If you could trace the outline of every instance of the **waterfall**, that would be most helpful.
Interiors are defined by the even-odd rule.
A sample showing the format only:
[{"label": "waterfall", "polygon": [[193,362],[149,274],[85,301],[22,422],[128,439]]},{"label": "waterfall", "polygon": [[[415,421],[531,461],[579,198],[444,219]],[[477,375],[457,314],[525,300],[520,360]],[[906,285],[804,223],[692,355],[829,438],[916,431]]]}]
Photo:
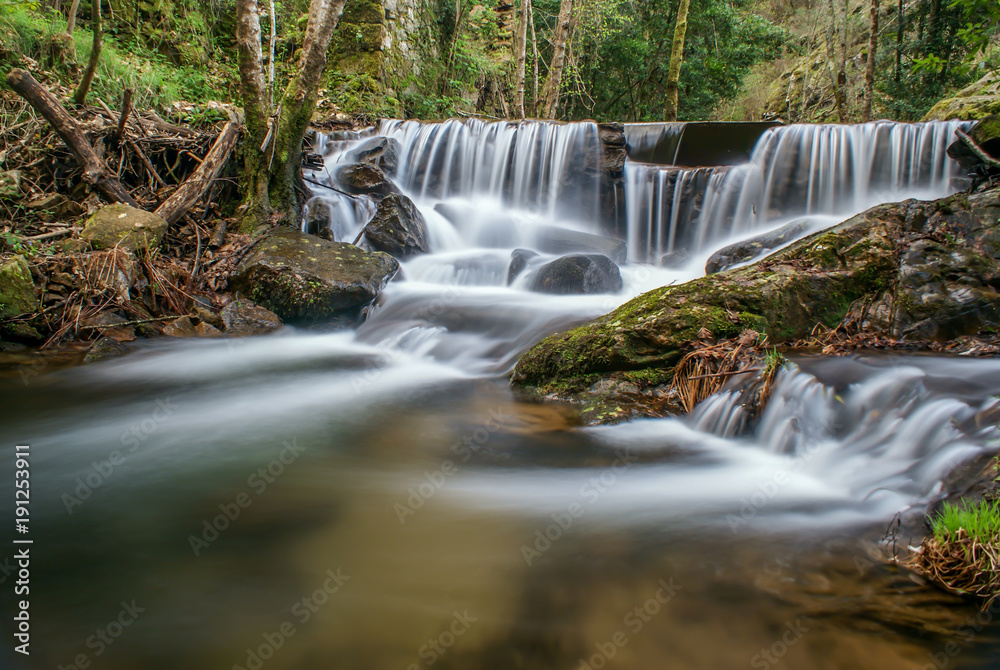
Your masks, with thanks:
[{"label": "waterfall", "polygon": [[[795,125],[771,128],[762,134],[748,164],[734,168],[691,168],[635,163],[626,164],[626,208],[631,260],[656,261],[659,255],[681,247],[697,251],[756,230],[766,230],[797,217],[819,215],[847,217],[874,205],[914,197],[925,199],[941,197],[953,191],[952,182],[956,165],[946,154],[947,147],[955,138],[955,131],[967,122],[954,121],[909,124],[876,122],[859,125]],[[688,188],[691,182],[704,184],[704,188]]]}]

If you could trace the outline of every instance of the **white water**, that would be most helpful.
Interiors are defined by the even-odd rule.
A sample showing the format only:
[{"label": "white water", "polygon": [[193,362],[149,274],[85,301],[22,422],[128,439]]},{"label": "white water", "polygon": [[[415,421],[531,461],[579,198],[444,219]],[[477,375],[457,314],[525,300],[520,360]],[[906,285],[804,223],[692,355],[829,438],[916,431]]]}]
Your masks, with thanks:
[{"label": "white water", "polygon": [[795,125],[768,129],[756,144],[749,164],[723,168],[686,168],[630,163],[626,164],[626,202],[630,259],[655,263],[662,254],[681,248],[697,251],[772,228],[790,220],[813,215],[835,215],[843,219],[878,204],[911,198],[926,199],[940,198],[954,191],[952,184],[956,165],[944,152],[965,122],[954,121],[911,124],[876,122],[859,125]]}]

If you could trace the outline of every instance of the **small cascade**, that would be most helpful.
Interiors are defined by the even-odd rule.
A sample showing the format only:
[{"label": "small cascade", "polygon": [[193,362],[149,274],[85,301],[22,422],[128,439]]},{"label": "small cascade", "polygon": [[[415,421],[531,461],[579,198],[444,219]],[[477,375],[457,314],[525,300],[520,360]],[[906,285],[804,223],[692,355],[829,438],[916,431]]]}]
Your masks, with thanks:
[{"label": "small cascade", "polygon": [[[655,262],[661,254],[682,247],[697,251],[758,230],[763,231],[800,216],[818,215],[847,217],[877,204],[914,197],[924,199],[941,197],[953,191],[952,179],[956,165],[945,152],[963,121],[908,124],[878,122],[859,125],[794,125],[769,129],[761,136],[747,165],[729,169],[683,168],[632,163],[626,165],[626,205],[631,260]],[[676,188],[676,184],[704,183],[705,189]],[[679,195],[684,202],[674,202]]]},{"label": "small cascade", "polygon": [[396,139],[403,148],[397,169],[392,175],[404,190],[420,199],[444,199],[454,197],[488,197],[519,209],[562,219],[573,219],[594,224],[599,221],[600,164],[602,147],[597,125],[591,122],[560,124],[532,121],[515,122],[449,121],[431,124],[414,121],[383,121],[378,134]]},{"label": "small cascade", "polygon": [[666,165],[675,165],[681,138],[686,124],[682,123],[630,123],[624,125],[626,139],[629,149],[629,157],[635,161],[661,164]]}]

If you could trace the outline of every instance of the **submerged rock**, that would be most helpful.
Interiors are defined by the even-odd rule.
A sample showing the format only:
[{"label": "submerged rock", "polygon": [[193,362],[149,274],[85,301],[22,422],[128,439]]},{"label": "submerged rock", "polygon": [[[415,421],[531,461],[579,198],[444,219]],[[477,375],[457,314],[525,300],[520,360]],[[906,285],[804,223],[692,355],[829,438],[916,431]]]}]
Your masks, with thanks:
[{"label": "submerged rock", "polygon": [[531,258],[539,257],[538,253],[531,250],[518,248],[513,250],[511,254],[511,260],[508,268],[507,281],[507,285],[512,284],[517,277],[527,266]]},{"label": "submerged rock", "polygon": [[670,269],[682,268],[690,262],[691,255],[687,248],[681,248],[669,252],[661,256],[658,264],[662,267]]},{"label": "submerged rock", "polygon": [[283,326],[280,318],[272,312],[245,299],[237,299],[225,306],[220,314],[226,336],[249,336],[265,334],[279,329]]},{"label": "submerged rock", "polygon": [[256,303],[272,311],[285,321],[310,324],[333,319],[351,322],[359,319],[362,308],[373,301],[400,267],[398,261],[384,252],[367,252],[351,244],[326,241],[291,229],[280,229],[267,236],[236,270],[230,282],[234,289],[242,292]]},{"label": "submerged rock", "polygon": [[83,360],[84,363],[92,363],[107,359],[119,357],[129,353],[129,349],[110,337],[102,337],[93,344]]},{"label": "submerged rock", "polygon": [[619,268],[608,256],[596,254],[563,256],[539,268],[532,283],[532,290],[540,292],[558,294],[589,294],[614,292],[620,290],[623,284]]},{"label": "submerged rock", "polygon": [[7,318],[36,311],[39,305],[29,267],[23,256],[15,256],[0,265],[0,318]]},{"label": "submerged rock", "polygon": [[99,250],[117,247],[133,251],[159,247],[168,228],[168,222],[158,215],[123,204],[115,204],[101,208],[90,217],[79,237],[90,242],[93,248]]},{"label": "submerged rock", "polygon": [[667,286],[645,293],[595,321],[545,339],[523,355],[512,373],[513,384],[567,399],[578,397],[603,378],[627,373],[632,379],[648,376],[662,384],[671,380],[674,368],[691,341],[735,338],[747,328],[767,335],[772,346],[809,337],[817,325],[875,334],[906,341],[952,338],[1000,329],[1000,188],[974,195],[960,194],[933,202],[910,201],[875,207],[832,228],[807,237],[753,265],[726,271],[677,286]]},{"label": "submerged rock", "polygon": [[347,165],[337,170],[336,179],[342,188],[349,193],[370,195],[378,197],[384,197],[400,191],[379,167],[365,163],[356,163],[358,164]]},{"label": "submerged rock", "polygon": [[711,275],[738,264],[763,255],[772,250],[784,245],[805,234],[812,228],[808,220],[797,220],[761,235],[726,246],[712,254],[706,263],[705,273]]},{"label": "submerged rock", "polygon": [[365,238],[375,249],[388,253],[401,259],[416,253],[428,253],[430,249],[426,222],[414,203],[408,197],[398,194],[392,194],[381,200],[373,217],[366,226],[364,234]]}]

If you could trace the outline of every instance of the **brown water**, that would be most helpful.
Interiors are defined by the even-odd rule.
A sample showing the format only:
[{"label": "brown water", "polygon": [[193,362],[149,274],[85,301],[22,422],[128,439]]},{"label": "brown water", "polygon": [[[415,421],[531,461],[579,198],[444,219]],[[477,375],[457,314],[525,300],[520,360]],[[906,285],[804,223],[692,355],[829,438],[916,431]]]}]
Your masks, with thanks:
[{"label": "brown water", "polygon": [[[707,415],[594,430],[574,428],[563,410],[516,402],[502,380],[474,379],[428,361],[387,361],[343,335],[299,335],[239,342],[159,344],[121,361],[2,384],[0,418],[8,456],[14,442],[32,445],[32,656],[11,658],[2,667],[83,667],[117,669],[316,668],[398,669],[775,668],[996,668],[1000,643],[995,614],[936,589],[883,561],[892,549],[878,543],[892,514],[907,509],[911,529],[919,507],[941,492],[932,483],[948,464],[995,452],[996,430],[968,428],[1000,390],[997,362],[936,360],[802,361],[807,371],[784,379],[770,420],[810,439],[789,443],[787,430],[763,426],[753,435],[729,436]],[[5,457],[2,495],[9,501],[12,477]],[[5,611],[12,606],[11,577],[2,586]],[[84,500],[77,478],[95,485]],[[823,436],[803,428],[823,424]]]}]

